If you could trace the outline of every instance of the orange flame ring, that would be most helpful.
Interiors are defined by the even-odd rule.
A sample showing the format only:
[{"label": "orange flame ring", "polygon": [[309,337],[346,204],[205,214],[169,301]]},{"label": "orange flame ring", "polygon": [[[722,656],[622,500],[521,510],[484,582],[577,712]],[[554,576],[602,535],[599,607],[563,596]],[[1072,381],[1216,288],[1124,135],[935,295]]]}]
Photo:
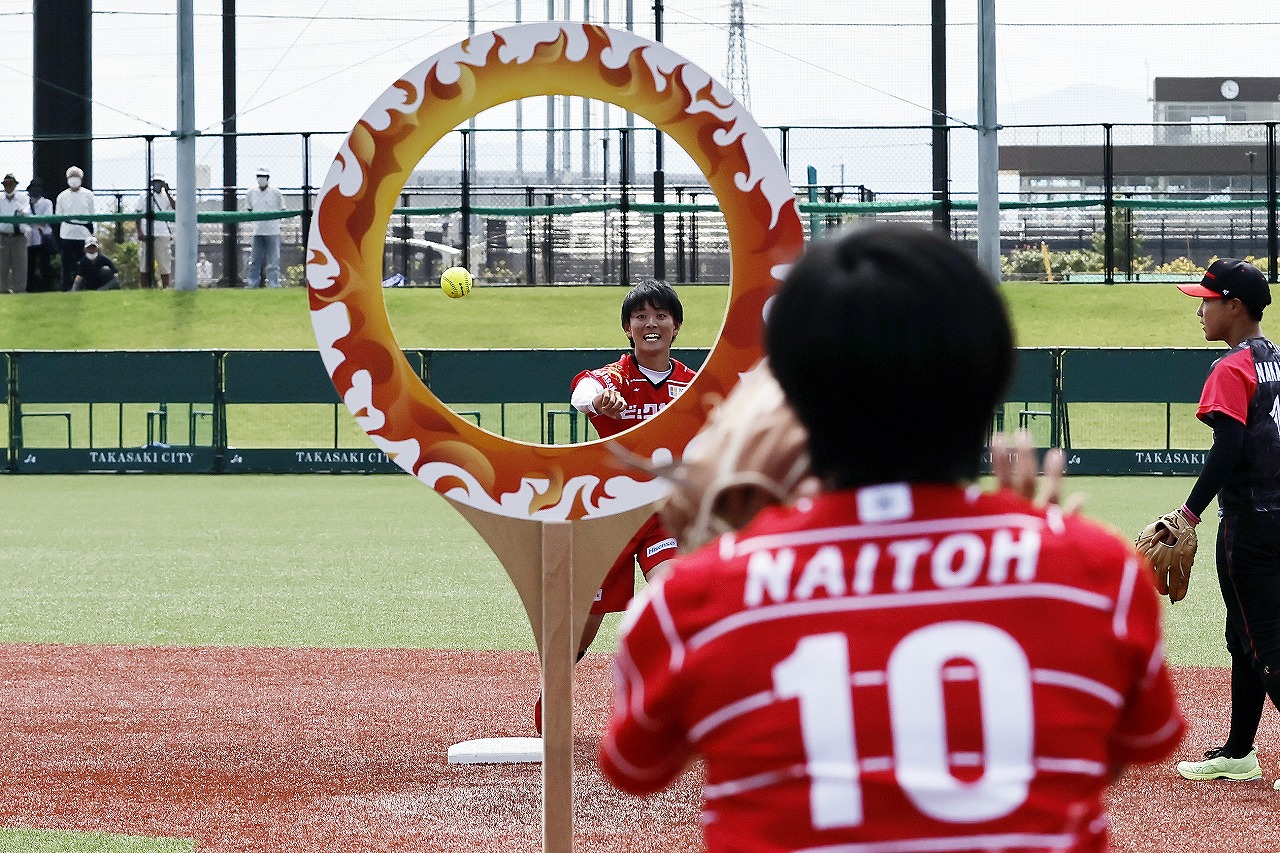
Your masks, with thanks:
[{"label": "orange flame ring", "polygon": [[[322,357],[338,392],[375,444],[407,471],[445,495],[479,509],[508,517],[560,520],[607,516],[648,504],[661,496],[664,487],[642,475],[619,473],[607,445],[611,440],[646,458],[662,461],[679,456],[706,419],[706,395],[724,396],[760,357],[763,312],[780,276],[803,248],[803,234],[790,181],[763,133],[742,105],[703,71],[661,45],[627,33],[593,25],[551,22],[517,26],[478,35],[436,54],[393,83],[356,124],[336,156],[317,201],[310,235],[307,274],[312,320]],[[566,446],[533,445],[494,435],[457,416],[423,384],[399,349],[388,320],[381,282],[385,230],[401,191],[420,158],[448,132],[482,111],[516,99],[553,94],[582,96],[612,103],[639,114],[677,141],[700,166],[719,202],[730,236],[732,274],[726,317],[718,339],[690,390],[648,421],[609,440]]]}]

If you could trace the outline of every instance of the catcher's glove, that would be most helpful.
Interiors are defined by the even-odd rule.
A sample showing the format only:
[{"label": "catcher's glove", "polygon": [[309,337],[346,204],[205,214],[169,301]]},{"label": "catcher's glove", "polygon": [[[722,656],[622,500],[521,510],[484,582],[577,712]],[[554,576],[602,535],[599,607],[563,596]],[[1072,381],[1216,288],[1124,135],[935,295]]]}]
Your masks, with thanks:
[{"label": "catcher's glove", "polygon": [[1195,527],[1180,510],[1175,510],[1160,517],[1147,526],[1136,539],[1135,546],[1137,551],[1147,559],[1153,568],[1156,587],[1161,594],[1167,594],[1171,602],[1178,602],[1185,597],[1198,544]]},{"label": "catcher's glove", "polygon": [[740,529],[765,507],[794,500],[811,490],[806,432],[793,413],[771,372],[763,361],[743,376],[727,398],[720,402],[699,434],[690,442],[680,462],[658,466],[615,445],[609,447],[628,464],[669,480],[672,488],[659,510],[664,524],[687,553],[722,533]]},{"label": "catcher's glove", "polygon": [[720,534],[742,528],[765,506],[790,502],[800,496],[803,483],[810,474],[807,433],[794,414],[765,361],[747,373],[711,415],[706,425],[689,445],[681,462],[667,475],[673,487],[660,510],[663,522],[685,551],[694,549]]}]

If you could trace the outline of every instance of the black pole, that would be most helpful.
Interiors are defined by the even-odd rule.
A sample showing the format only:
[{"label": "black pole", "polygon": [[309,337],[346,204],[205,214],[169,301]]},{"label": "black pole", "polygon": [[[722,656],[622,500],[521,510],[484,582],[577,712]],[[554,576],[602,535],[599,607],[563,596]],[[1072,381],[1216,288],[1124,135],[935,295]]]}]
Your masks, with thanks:
[{"label": "black pole", "polygon": [[[665,253],[666,249],[665,238],[665,215],[660,212],[654,214],[653,225],[654,229],[653,242],[654,264],[653,274],[655,279],[662,280],[666,279]],[[664,137],[661,130],[655,129],[655,164],[653,194],[653,199],[656,204],[665,203]],[[655,40],[660,44],[663,40],[663,0],[655,0],[653,7],[655,18]]]},{"label": "black pole", "polygon": [[[607,283],[610,279],[612,273],[610,259],[610,211],[606,209],[602,213],[602,283]],[[606,127],[605,136],[601,139],[603,151],[602,176],[602,188],[601,197],[607,202],[608,196],[609,170],[610,166],[609,147],[609,141]]]},{"label": "black pole", "polygon": [[630,202],[629,193],[629,177],[631,166],[631,136],[628,128],[623,128],[619,131],[621,135],[620,154],[621,191],[620,198],[620,283],[624,286],[630,287],[630,262],[629,253],[630,249],[628,215]]},{"label": "black pole", "polygon": [[790,181],[789,133],[790,127],[780,127],[780,158],[785,171]]},{"label": "black pole", "polygon": [[154,244],[154,226],[155,222],[154,197],[151,188],[151,181],[154,174],[154,137],[146,136],[146,178],[145,191],[146,199],[145,218],[147,226],[147,233],[141,249],[143,256],[142,268],[145,272],[141,275],[143,287],[153,287]]},{"label": "black pole", "polygon": [[[683,283],[687,281],[686,244],[685,219],[685,213],[682,211],[677,214],[677,241],[676,260],[677,280]],[[677,204],[683,204],[683,187],[676,187]]]},{"label": "black pole", "polygon": [[462,163],[460,211],[461,217],[461,265],[470,270],[471,199],[470,148],[471,144],[470,131],[465,129],[461,130],[462,138]]},{"label": "black pole", "polygon": [[310,133],[302,133],[303,147],[303,170],[302,223],[303,256],[305,264],[308,257],[307,248],[309,244],[309,235],[312,218],[312,192],[310,162],[311,152]]},{"label": "black pole", "polygon": [[[537,283],[537,272],[535,262],[535,253],[536,249],[535,242],[534,217],[529,214],[526,218],[526,239],[525,256],[526,280],[528,284],[533,285]],[[525,186],[525,207],[531,209],[535,204],[533,187]]]},{"label": "black pole", "polygon": [[[660,212],[653,215],[653,277],[661,281],[666,279],[665,254],[666,249],[665,236],[665,215]],[[660,130],[655,129],[656,144],[655,149],[655,170],[653,176],[653,201],[657,204],[665,203],[665,174],[663,164],[663,136]]]},{"label": "black pole", "polygon": [[933,212],[933,223],[935,228],[945,233],[950,232],[951,220],[949,189],[949,130],[947,126],[947,87],[946,0],[932,0],[932,145],[933,199],[940,204]]},{"label": "black pole", "polygon": [[1277,179],[1276,122],[1267,122],[1267,220],[1268,240],[1269,280],[1273,283],[1277,282],[1279,245],[1277,227]]},{"label": "black pole", "polygon": [[1104,284],[1114,284],[1114,236],[1113,232],[1114,198],[1114,171],[1112,137],[1112,124],[1104,124],[1103,176],[1104,186]]},{"label": "black pole", "polygon": [[72,165],[80,166],[84,172],[84,186],[92,188],[92,0],[37,0],[33,4],[33,56],[32,113],[34,138],[32,172],[44,182],[46,196],[52,199],[65,187],[65,170]]},{"label": "black pole", "polygon": [[[543,252],[544,280],[549,285],[555,283],[554,256],[554,234],[553,215],[549,213],[545,216],[544,229]],[[549,192],[544,195],[545,204],[549,208],[555,205],[555,197],[553,193]]]},{"label": "black pole", "polygon": [[[698,213],[695,209],[690,218],[690,258],[689,281],[695,283],[699,281],[698,253]],[[691,204],[696,206],[698,193],[694,192],[691,196]]]},{"label": "black pole", "polygon": [[17,373],[20,354],[12,353],[6,364],[6,372],[3,378],[8,402],[7,411],[9,438],[7,468],[10,473],[17,473],[18,451],[22,444],[22,429],[21,406],[18,400]]},{"label": "black pole", "polygon": [[[399,252],[400,259],[399,268],[400,272],[404,277],[406,286],[410,283],[409,268],[409,240],[411,236],[411,225],[407,214],[402,214],[401,222],[398,231],[400,237]],[[401,208],[408,208],[410,204],[408,193],[402,192],[400,198]],[[464,248],[463,266],[466,265]]]},{"label": "black pole", "polygon": [[[1126,273],[1126,280],[1133,282],[1133,234],[1132,217],[1133,213],[1131,208],[1126,208],[1124,212],[1126,251],[1125,263]],[[1132,193],[1127,193],[1126,198],[1132,198]]]},{"label": "black pole", "polygon": [[[222,124],[223,186],[223,211],[232,213],[238,209],[237,187],[238,183],[237,140],[236,17],[235,0],[222,0],[222,109],[224,117]],[[235,221],[226,221],[223,227],[222,275],[219,286],[234,287],[239,285],[239,224]]]}]

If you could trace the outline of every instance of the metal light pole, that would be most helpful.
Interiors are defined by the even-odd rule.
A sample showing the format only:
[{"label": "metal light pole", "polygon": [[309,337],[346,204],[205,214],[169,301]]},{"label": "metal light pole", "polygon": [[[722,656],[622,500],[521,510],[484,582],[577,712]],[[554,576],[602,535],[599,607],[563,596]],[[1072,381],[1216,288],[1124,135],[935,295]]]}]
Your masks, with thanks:
[{"label": "metal light pole", "polygon": [[995,15],[995,0],[979,0],[979,97],[978,124],[978,262],[995,280],[1000,281],[1000,238],[996,88]]},{"label": "metal light pole", "polygon": [[197,289],[196,268],[198,249],[196,175],[195,85],[194,74],[194,19],[193,0],[178,0],[177,47],[179,81],[177,99],[178,124],[176,149],[177,171],[177,191],[174,239],[174,286],[176,290],[193,290]]}]

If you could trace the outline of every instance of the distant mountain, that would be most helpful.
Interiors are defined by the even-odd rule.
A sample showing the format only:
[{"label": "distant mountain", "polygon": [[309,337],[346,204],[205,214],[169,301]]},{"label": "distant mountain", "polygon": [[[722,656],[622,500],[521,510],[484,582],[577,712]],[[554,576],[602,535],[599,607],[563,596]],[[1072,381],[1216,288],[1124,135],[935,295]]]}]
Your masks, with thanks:
[{"label": "distant mountain", "polygon": [[1152,119],[1152,107],[1148,95],[1136,89],[1127,89],[1089,84],[1076,84],[1044,95],[1008,103],[1001,102],[998,107],[998,119],[1003,124],[1149,123]]}]

